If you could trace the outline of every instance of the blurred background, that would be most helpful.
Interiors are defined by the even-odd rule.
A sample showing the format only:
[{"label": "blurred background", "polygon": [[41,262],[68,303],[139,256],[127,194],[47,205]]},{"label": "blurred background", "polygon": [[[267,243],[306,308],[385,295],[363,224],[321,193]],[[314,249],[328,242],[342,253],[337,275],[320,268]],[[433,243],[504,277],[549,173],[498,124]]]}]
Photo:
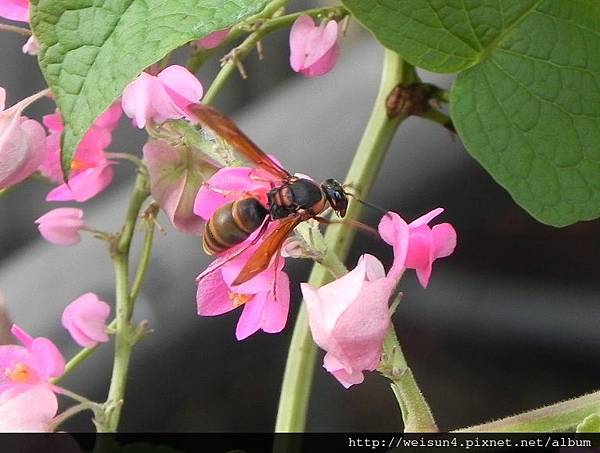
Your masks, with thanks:
[{"label": "blurred background", "polygon": [[[408,360],[442,430],[449,430],[498,418],[589,392],[600,387],[600,291],[598,262],[600,258],[600,225],[596,220],[557,230],[536,222],[518,206],[465,151],[460,140],[438,125],[413,117],[401,125],[369,200],[412,219],[439,206],[447,209],[441,220],[454,223],[460,237],[456,251],[450,258],[436,262],[430,287],[423,291],[411,270],[400,284],[405,296],[394,320]],[[136,319],[149,319],[154,331],[134,352],[122,425],[124,431],[269,431],[273,430],[281,380],[299,299],[299,282],[306,281],[310,263],[289,260],[286,266],[292,281],[292,312],[285,331],[277,335],[258,333],[239,343],[233,335],[240,311],[214,318],[196,317],[194,277],[210,262],[201,249],[200,240],[174,231],[164,216],[159,219],[167,233],[158,236],[145,286],[136,307]],[[277,156],[289,170],[310,174],[318,180],[344,177],[367,120],[377,89],[383,49],[353,21],[336,68],[324,77],[307,79],[289,70],[288,31],[277,32],[264,41],[265,61],[259,62],[254,55],[246,60],[247,81],[235,75],[215,103],[265,150]],[[108,302],[114,301],[112,268],[104,244],[89,238],[74,248],[59,248],[41,240],[33,221],[54,206],[43,201],[50,187],[34,180],[18,187],[0,201],[0,285],[10,318],[35,336],[47,336],[57,343],[67,358],[79,350],[59,323],[63,307],[85,292],[94,291]],[[376,373],[368,374],[364,383],[347,390],[318,365],[307,427],[308,431],[396,431],[402,428],[400,414],[387,381]],[[0,86],[7,88],[8,106],[45,86],[33,57],[21,54],[22,37],[3,32],[0,39]],[[122,162],[112,187],[85,205],[89,225],[113,232],[121,226],[133,180],[133,168]],[[64,382],[64,386],[98,400],[105,400],[111,368],[112,344],[102,347]],[[139,154],[146,137],[123,120],[111,150]],[[352,266],[365,250],[390,262],[389,249],[359,234],[347,263]],[[68,430],[92,430],[86,413],[64,427]],[[206,88],[219,67],[214,61],[200,72],[199,77]],[[35,118],[52,111],[51,102],[34,106],[28,113]],[[453,78],[422,73],[423,79],[447,87]],[[290,11],[320,3],[299,1],[291,4]],[[363,221],[376,226],[378,216],[366,214]],[[183,63],[185,50],[176,56]]]}]

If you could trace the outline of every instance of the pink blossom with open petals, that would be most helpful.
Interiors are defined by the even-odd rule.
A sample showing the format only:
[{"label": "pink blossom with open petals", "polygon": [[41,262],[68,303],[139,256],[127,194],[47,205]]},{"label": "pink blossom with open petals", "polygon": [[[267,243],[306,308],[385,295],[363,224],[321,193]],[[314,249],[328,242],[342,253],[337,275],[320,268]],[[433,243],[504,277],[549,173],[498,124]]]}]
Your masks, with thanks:
[{"label": "pink blossom with open petals", "polygon": [[79,243],[81,239],[79,231],[86,226],[83,218],[84,214],[81,209],[73,208],[58,208],[48,212],[40,217],[35,221],[42,236],[48,241],[56,245],[69,246],[74,245]]},{"label": "pink blossom with open petals", "polygon": [[126,115],[134,120],[134,124],[139,128],[144,128],[148,120],[158,123],[171,119],[178,119],[186,117],[185,108],[191,104],[199,102],[203,94],[203,88],[198,79],[183,66],[171,65],[155,76],[144,72],[124,89],[122,100],[122,106]]},{"label": "pink blossom with open petals", "polygon": [[106,322],[110,314],[110,306],[105,302],[100,300],[96,294],[92,293],[86,293],[75,300],[68,305],[63,312],[62,317],[62,324],[69,332],[75,342],[83,347],[90,348],[95,346],[100,342],[107,342],[109,339],[106,329]]},{"label": "pink blossom with open petals", "polygon": [[13,21],[29,22],[29,0],[0,0],[0,16]]},{"label": "pink blossom with open petals", "polygon": [[195,44],[198,48],[211,49],[218,47],[227,37],[229,33],[229,29],[221,29],[223,30],[218,30],[209,34],[203,38],[196,41]]},{"label": "pink blossom with open petals", "polygon": [[0,375],[0,396],[3,392],[13,389],[25,391],[32,387],[39,386],[52,389],[51,379],[59,376],[64,372],[65,362],[63,356],[53,342],[46,338],[42,337],[33,338],[18,326],[13,325],[11,331],[23,346],[15,345],[0,345],[0,370],[5,370]]},{"label": "pink blossom with open petals", "polygon": [[354,269],[342,277],[317,289],[307,283],[302,283],[301,288],[306,304],[310,326],[314,341],[327,352],[324,361],[324,367],[338,379],[346,388],[362,382],[364,378],[363,371],[373,371],[379,364],[383,341],[390,323],[388,303],[397,283],[396,279],[387,277],[382,264],[377,258],[367,254],[362,256]]},{"label": "pink blossom with open petals", "polygon": [[260,244],[258,241],[256,245],[242,245],[234,250],[245,250],[231,258],[235,251],[218,258],[198,277],[197,302],[198,314],[202,316],[216,316],[230,311],[242,305],[243,311],[236,328],[236,338],[241,341],[259,330],[270,333],[280,332],[285,327],[288,315],[290,298],[289,279],[287,275],[283,270],[285,260],[281,258],[273,260],[267,269],[241,285],[233,286],[233,282],[249,258]]},{"label": "pink blossom with open petals", "polygon": [[306,15],[301,15],[294,23],[291,29],[289,41],[290,47],[290,64],[293,70],[307,76],[311,77],[323,75],[332,70],[336,63],[339,53],[339,46],[337,41],[338,33],[338,25],[336,21],[332,20],[317,26],[311,17]]},{"label": "pink blossom with open petals", "polygon": [[34,386],[23,390],[14,388],[0,393],[0,432],[52,432],[52,421],[56,414],[58,409],[58,402],[55,393],[46,387],[38,386]]},{"label": "pink blossom with open petals", "polygon": [[309,325],[315,342],[327,352],[323,366],[347,388],[364,380],[363,372],[375,370],[379,363],[384,338],[390,323],[389,302],[406,268],[416,268],[421,284],[426,287],[431,273],[431,264],[437,258],[450,255],[456,244],[456,233],[450,224],[441,224],[430,228],[426,225],[444,210],[436,209],[408,224],[397,213],[389,212],[380,220],[379,233],[383,240],[392,246],[394,258],[391,268],[386,274],[383,266],[377,258],[367,254],[361,257],[356,267],[344,276],[320,288],[316,288],[306,283],[300,284],[307,306]]},{"label": "pink blossom with open petals", "polygon": [[[432,264],[436,259],[446,257],[453,253],[456,246],[457,238],[456,231],[450,223],[442,223],[429,228],[428,223],[443,212],[443,208],[437,208],[413,221],[408,225],[395,213],[390,212],[380,221],[379,231],[383,240],[395,248],[400,247],[406,251],[404,267],[416,270],[418,279],[422,286],[426,288],[429,282],[432,270]],[[401,233],[402,237],[402,245],[397,244]],[[405,240],[408,235],[408,242]]]},{"label": "pink blossom with open petals", "polygon": [[193,210],[197,194],[203,182],[211,177],[217,171],[217,167],[206,159],[203,154],[194,149],[183,145],[179,146],[174,146],[162,141],[151,140],[143,148],[144,160],[150,175],[151,194],[168,216],[175,227],[185,233],[197,235],[201,233],[205,222],[203,218],[195,214]]},{"label": "pink blossom with open petals", "polygon": [[61,184],[52,190],[47,196],[47,201],[70,201],[85,202],[106,189],[113,179],[113,171],[112,167],[115,163],[106,158],[104,151],[112,142],[112,134],[118,123],[122,113],[119,104],[114,104],[99,117],[84,136],[75,153],[72,163],[68,184],[63,182],[64,176],[61,168],[60,155],[61,150],[60,139],[64,127],[59,112],[44,116],[43,121],[50,133],[46,140],[44,156],[40,169],[43,175]]},{"label": "pink blossom with open petals", "polygon": [[39,93],[25,99],[5,110],[6,91],[0,87],[0,189],[12,186],[24,180],[36,171],[42,160],[43,156],[44,142],[46,135],[44,129],[37,121],[29,119],[22,115],[23,110],[32,103],[41,98],[43,94]]}]

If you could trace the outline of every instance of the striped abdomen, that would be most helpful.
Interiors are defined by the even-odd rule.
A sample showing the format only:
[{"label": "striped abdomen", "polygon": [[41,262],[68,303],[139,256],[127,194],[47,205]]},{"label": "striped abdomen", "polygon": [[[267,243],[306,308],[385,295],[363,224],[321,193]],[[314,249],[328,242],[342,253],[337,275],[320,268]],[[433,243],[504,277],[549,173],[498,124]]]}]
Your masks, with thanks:
[{"label": "striped abdomen", "polygon": [[267,209],[256,198],[244,198],[225,205],[220,208],[216,211],[205,225],[203,239],[203,247],[205,252],[210,255],[217,254],[222,252],[246,240],[263,222],[268,213]]}]

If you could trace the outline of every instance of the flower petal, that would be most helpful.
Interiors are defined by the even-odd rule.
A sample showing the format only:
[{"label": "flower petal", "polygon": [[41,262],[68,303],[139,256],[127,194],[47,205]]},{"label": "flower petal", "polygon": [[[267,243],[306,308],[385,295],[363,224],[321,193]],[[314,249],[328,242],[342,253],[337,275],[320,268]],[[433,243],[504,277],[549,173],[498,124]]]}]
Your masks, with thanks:
[{"label": "flower petal", "polygon": [[236,308],[230,298],[230,292],[229,288],[223,279],[220,270],[217,270],[208,274],[198,281],[197,294],[196,300],[197,304],[197,314],[203,316],[216,316],[230,311]]},{"label": "flower petal", "polygon": [[394,257],[393,265],[388,273],[388,277],[398,280],[404,272],[409,243],[410,232],[409,227],[403,219],[396,213],[390,211],[383,216],[379,223],[378,230],[381,237],[384,241],[393,247]]},{"label": "flower petal", "polygon": [[360,371],[356,371],[348,372],[338,360],[332,354],[328,353],[324,356],[323,367],[335,377],[346,389],[354,385],[362,383],[364,380],[364,374]]},{"label": "flower petal", "polygon": [[0,0],[0,16],[10,20],[18,21],[23,22],[29,22],[29,0]]},{"label": "flower petal", "polygon": [[432,233],[434,252],[434,258],[440,258],[449,256],[454,252],[457,241],[457,236],[456,231],[452,225],[448,223],[443,223],[434,226],[432,229]]},{"label": "flower petal", "polygon": [[0,394],[0,432],[51,432],[51,421],[56,414],[58,409],[58,402],[56,396],[49,388],[41,386],[33,386],[24,391],[13,389]]},{"label": "flower petal", "polygon": [[184,109],[190,104],[199,102],[203,95],[203,88],[199,80],[188,70],[185,67],[177,65],[171,65],[157,75],[158,80],[162,83],[170,97],[180,109]]}]

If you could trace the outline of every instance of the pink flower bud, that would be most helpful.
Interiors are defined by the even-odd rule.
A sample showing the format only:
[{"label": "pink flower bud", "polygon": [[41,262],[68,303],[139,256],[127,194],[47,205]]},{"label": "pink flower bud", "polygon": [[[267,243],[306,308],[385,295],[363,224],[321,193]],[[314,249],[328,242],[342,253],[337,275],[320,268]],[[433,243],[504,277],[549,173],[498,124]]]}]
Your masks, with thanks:
[{"label": "pink flower bud", "polygon": [[224,29],[213,32],[209,34],[203,38],[196,41],[196,46],[200,48],[208,49],[212,49],[218,47],[227,37],[229,33],[229,29]]},{"label": "pink flower bud", "polygon": [[139,128],[144,128],[148,120],[160,123],[170,119],[178,119],[186,117],[185,109],[188,105],[199,102],[203,94],[203,88],[198,79],[185,68],[177,65],[171,65],[155,76],[144,72],[124,89],[122,100],[122,106],[126,115],[134,120],[134,124]]},{"label": "pink flower bud", "polygon": [[38,55],[40,50],[39,42],[35,36],[30,36],[25,45],[23,45],[22,49],[23,53],[34,56]]},{"label": "pink flower bud", "polygon": [[44,129],[38,122],[22,116],[22,111],[42,95],[37,94],[25,99],[4,111],[6,93],[4,89],[0,87],[0,189],[14,185],[22,181],[35,172],[42,161],[45,135]]},{"label": "pink flower bud", "polygon": [[110,306],[105,302],[99,300],[98,296],[93,293],[86,293],[69,304],[65,309],[62,315],[62,324],[68,330],[74,341],[83,347],[91,348],[95,346],[100,342],[107,342],[109,338],[106,331],[106,322],[110,312]]},{"label": "pink flower bud", "polygon": [[384,337],[390,324],[390,316],[388,302],[395,288],[397,281],[386,276],[383,266],[378,259],[370,255],[363,255],[355,269],[342,277],[317,289],[305,282],[300,285],[307,307],[309,323],[314,341],[327,352],[324,361],[324,367],[338,379],[346,388],[362,382],[364,378],[363,371],[372,371],[378,366]]},{"label": "pink flower bud", "polygon": [[152,196],[160,205],[176,228],[185,233],[198,235],[202,232],[204,220],[193,212],[194,202],[201,185],[217,171],[216,167],[203,158],[203,154],[194,149],[183,146],[173,146],[161,141],[150,141],[143,148],[144,160],[149,171]]},{"label": "pink flower bud", "polygon": [[0,16],[10,20],[25,22],[29,22],[29,0],[0,0]]},{"label": "pink flower bud", "polygon": [[52,210],[40,217],[35,221],[42,236],[48,241],[56,245],[69,246],[74,245],[79,243],[81,239],[79,232],[85,225],[83,219],[84,214],[81,209],[73,208],[59,208]]},{"label": "pink flower bud", "polygon": [[293,70],[307,76],[311,77],[323,75],[332,70],[336,63],[339,53],[339,46],[337,42],[338,28],[337,22],[333,20],[328,21],[327,23],[316,26],[310,16],[304,15],[298,18],[294,23],[291,29],[289,41],[290,45],[290,64]]}]

